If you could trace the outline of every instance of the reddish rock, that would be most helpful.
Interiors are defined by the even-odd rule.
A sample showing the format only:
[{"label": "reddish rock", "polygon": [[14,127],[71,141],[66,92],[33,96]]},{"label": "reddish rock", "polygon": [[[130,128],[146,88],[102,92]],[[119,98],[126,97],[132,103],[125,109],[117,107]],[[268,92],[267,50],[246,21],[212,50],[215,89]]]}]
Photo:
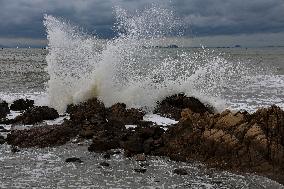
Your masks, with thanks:
[{"label": "reddish rock", "polygon": [[278,107],[272,106],[273,107],[261,109],[251,115],[245,112],[233,113],[227,110],[220,114],[196,113],[189,109],[185,109],[181,114],[181,119],[177,126],[172,127],[162,136],[164,145],[156,151],[158,155],[165,155],[170,157],[175,160],[180,160],[185,161],[193,159],[202,161],[212,167],[222,168],[231,170],[253,172],[265,175],[271,178],[277,178],[280,183],[284,181],[282,176],[284,172],[284,148],[283,144],[284,134],[284,111]]},{"label": "reddish rock", "polygon": [[139,123],[139,121],[143,120],[143,116],[146,114],[140,110],[132,108],[130,109],[126,109],[126,105],[123,103],[118,103],[116,104],[115,104],[109,108],[109,112],[107,118],[110,120],[115,120],[120,121],[124,124],[126,125],[137,124]]}]

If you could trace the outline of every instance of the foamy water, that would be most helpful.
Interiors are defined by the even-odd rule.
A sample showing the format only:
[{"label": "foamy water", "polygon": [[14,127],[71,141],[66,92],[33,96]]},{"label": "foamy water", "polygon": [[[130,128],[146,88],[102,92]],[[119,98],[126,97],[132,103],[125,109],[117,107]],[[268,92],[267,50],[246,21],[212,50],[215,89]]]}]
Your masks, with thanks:
[{"label": "foamy water", "polygon": [[[44,23],[47,29],[49,44],[49,54],[47,55],[48,71],[50,78],[47,87],[47,91],[50,105],[62,113],[65,109],[67,104],[80,102],[95,96],[100,98],[108,107],[117,102],[124,102],[130,107],[137,107],[152,110],[158,101],[165,97],[177,93],[182,92],[190,96],[195,96],[204,102],[212,105],[220,111],[226,108],[254,110],[258,106],[269,105],[274,103],[283,107],[283,99],[281,95],[284,80],[282,76],[276,76],[272,73],[264,72],[262,68],[256,67],[245,62],[237,61],[229,61],[220,54],[216,53],[209,49],[202,49],[198,51],[188,51],[188,49],[170,50],[153,47],[159,44],[165,45],[170,34],[177,31],[181,26],[181,21],[176,18],[172,11],[154,6],[151,8],[133,15],[120,8],[115,8],[115,13],[117,22],[115,27],[119,35],[118,37],[110,40],[103,41],[80,32],[78,28],[61,19],[46,15]],[[241,93],[258,92],[264,89],[263,93],[272,93],[270,88],[279,90],[264,102],[262,98],[267,96],[244,96],[244,101],[250,106],[246,106],[241,102],[228,99],[226,95],[232,97]],[[250,101],[256,102],[255,106]]]}]

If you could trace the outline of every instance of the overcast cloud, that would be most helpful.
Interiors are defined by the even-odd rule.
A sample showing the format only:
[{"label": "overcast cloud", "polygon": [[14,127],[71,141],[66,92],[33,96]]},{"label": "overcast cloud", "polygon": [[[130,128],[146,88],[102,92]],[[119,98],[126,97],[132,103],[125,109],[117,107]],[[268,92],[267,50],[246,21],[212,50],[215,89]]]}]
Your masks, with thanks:
[{"label": "overcast cloud", "polygon": [[[151,3],[164,2],[166,1],[144,0],[0,0],[0,38],[19,38],[46,39],[45,32],[42,22],[44,14],[50,14],[56,16],[62,17],[75,23],[85,28],[90,32],[95,32],[102,37],[110,37],[114,35],[111,29],[114,20],[112,12],[114,6],[119,5],[123,8],[130,10],[141,9]],[[179,16],[190,29],[186,31],[186,35],[201,36],[203,37],[221,35],[234,35],[272,33],[284,33],[284,0],[171,0],[167,5],[175,10],[176,15]]]}]

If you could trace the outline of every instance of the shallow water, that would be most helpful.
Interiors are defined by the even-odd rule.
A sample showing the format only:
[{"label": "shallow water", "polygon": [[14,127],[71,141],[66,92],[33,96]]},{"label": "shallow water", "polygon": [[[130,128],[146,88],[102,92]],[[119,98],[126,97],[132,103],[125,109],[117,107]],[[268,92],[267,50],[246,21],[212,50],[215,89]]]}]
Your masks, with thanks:
[{"label": "shallow water", "polygon": [[[138,162],[130,158],[123,157],[123,153],[111,156],[111,159],[104,159],[103,154],[87,152],[88,142],[79,144],[70,143],[56,148],[34,149],[22,149],[17,153],[12,153],[9,146],[5,145],[1,146],[0,151],[0,165],[1,169],[0,174],[0,188],[284,188],[275,182],[265,178],[253,175],[237,175],[227,172],[222,172],[211,169],[207,169],[202,164],[194,163],[177,163],[166,158],[156,157],[147,157],[147,162]],[[188,175],[182,176],[172,173],[175,168],[183,168],[187,170]],[[81,163],[66,163],[65,158],[77,157],[84,161]],[[133,169],[142,168],[141,163],[148,164],[144,167],[148,170],[144,173],[137,173]],[[105,168],[99,164],[102,162],[107,162],[111,165]]]}]

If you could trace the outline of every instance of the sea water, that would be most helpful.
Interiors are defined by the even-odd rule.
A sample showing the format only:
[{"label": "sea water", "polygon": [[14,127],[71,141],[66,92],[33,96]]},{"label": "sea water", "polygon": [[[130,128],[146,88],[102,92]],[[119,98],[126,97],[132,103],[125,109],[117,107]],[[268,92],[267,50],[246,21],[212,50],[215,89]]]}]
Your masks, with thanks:
[{"label": "sea water", "polygon": [[[97,97],[109,106],[117,102],[124,102],[129,107],[137,107],[142,108],[150,113],[155,106],[157,101],[176,93],[183,92],[187,95],[197,97],[203,102],[213,105],[219,112],[225,109],[254,111],[259,107],[268,106],[275,104],[284,108],[284,48],[203,48],[192,48],[181,46],[177,48],[163,48],[172,44],[175,40],[169,40],[172,33],[178,33],[183,23],[169,10],[153,6],[149,9],[131,14],[120,8],[115,9],[117,21],[115,28],[118,32],[118,36],[109,40],[102,40],[82,32],[79,28],[60,18],[46,16],[44,23],[47,29],[49,45],[47,49],[0,49],[0,98],[9,102],[19,98],[29,98],[35,100],[36,105],[49,105],[63,113],[68,103],[78,103],[92,97]],[[122,155],[115,155],[108,161],[111,167],[103,167],[98,164],[103,161],[102,154],[91,153],[86,150],[90,140],[83,143],[69,143],[60,147],[40,149],[23,149],[18,153],[11,153],[11,147],[5,144],[0,146],[0,188],[7,188],[155,188],[281,188],[282,186],[266,178],[249,174],[235,174],[209,169],[198,163],[180,163],[171,161],[166,158],[147,157],[148,164],[146,174],[137,173],[133,170],[140,167],[139,163]],[[190,175],[180,176],[173,174],[173,168],[186,168]],[[81,158],[83,163],[66,163],[65,159],[72,156]],[[170,121],[159,118],[162,123]],[[151,116],[145,117],[151,120]]]}]

